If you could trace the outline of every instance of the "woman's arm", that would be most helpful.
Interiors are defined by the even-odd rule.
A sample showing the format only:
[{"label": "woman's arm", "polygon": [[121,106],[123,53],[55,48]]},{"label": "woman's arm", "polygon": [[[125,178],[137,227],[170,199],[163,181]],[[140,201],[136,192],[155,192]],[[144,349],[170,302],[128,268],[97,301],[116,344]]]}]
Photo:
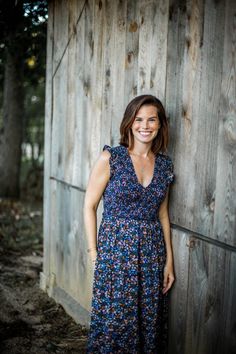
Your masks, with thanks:
[{"label": "woman's arm", "polygon": [[166,262],[169,263],[173,263],[173,259],[172,246],[170,236],[170,228],[169,215],[168,208],[169,190],[169,186],[165,197],[159,209],[159,217],[162,227],[164,235],[165,242],[167,255],[167,259]]},{"label": "woman's arm", "polygon": [[165,244],[166,248],[166,253],[167,255],[166,262],[164,270],[164,274],[163,293],[166,293],[171,287],[175,279],[174,277],[173,256],[172,246],[170,234],[170,225],[168,208],[169,190],[169,186],[164,200],[161,205],[159,209],[159,219],[161,223],[164,235]]},{"label": "woman's arm", "polygon": [[109,151],[106,150],[101,153],[92,170],[90,174],[85,196],[83,211],[85,228],[87,240],[88,250],[92,261],[96,260],[97,250],[97,209],[103,193],[106,186],[109,180],[110,176],[110,172],[109,161],[110,155]]}]

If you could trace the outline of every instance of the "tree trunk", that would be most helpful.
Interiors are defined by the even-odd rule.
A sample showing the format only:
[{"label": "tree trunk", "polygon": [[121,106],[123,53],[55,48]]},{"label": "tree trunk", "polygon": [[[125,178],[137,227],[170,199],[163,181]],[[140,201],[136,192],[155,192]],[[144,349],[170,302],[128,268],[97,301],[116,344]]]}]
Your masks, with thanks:
[{"label": "tree trunk", "polygon": [[[19,197],[20,165],[21,161],[22,126],[24,98],[22,80],[22,60],[21,55],[18,50],[13,51],[6,48],[5,76],[4,81],[3,110],[3,126],[0,132],[0,197],[17,198]],[[11,38],[14,42],[14,33]]]}]

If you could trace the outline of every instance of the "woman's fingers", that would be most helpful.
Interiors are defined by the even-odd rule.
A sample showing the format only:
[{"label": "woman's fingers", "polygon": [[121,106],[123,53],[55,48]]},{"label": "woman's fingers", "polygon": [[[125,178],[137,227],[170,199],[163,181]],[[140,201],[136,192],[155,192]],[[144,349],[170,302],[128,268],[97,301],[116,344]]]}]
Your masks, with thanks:
[{"label": "woman's fingers", "polygon": [[164,272],[163,289],[162,291],[164,295],[170,288],[171,288],[173,284],[175,279],[173,274],[172,273]]},{"label": "woman's fingers", "polygon": [[95,250],[91,250],[89,253],[89,268],[93,269],[92,270],[93,273],[95,269],[95,265],[97,257],[97,251]]}]

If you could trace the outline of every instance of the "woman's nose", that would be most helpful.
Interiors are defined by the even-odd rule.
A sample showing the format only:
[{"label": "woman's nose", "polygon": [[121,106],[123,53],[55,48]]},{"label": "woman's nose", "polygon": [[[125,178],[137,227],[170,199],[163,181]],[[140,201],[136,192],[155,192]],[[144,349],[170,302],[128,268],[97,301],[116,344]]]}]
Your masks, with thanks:
[{"label": "woman's nose", "polygon": [[142,128],[147,128],[148,126],[148,121],[143,121],[142,124]]}]

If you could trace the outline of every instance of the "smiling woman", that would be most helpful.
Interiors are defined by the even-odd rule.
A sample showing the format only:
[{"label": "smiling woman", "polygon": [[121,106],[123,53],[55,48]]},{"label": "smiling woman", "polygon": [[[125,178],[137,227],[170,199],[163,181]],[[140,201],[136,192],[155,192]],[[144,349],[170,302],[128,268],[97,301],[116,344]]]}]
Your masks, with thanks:
[{"label": "smiling woman", "polygon": [[[152,140],[151,149],[155,155],[160,151],[166,152],[168,143],[168,126],[166,117],[165,110],[160,100],[153,96],[149,95],[142,95],[135,98],[130,102],[125,111],[123,119],[121,123],[120,130],[121,137],[120,140],[120,144],[128,147],[133,148],[134,141],[133,128],[136,123],[141,125],[141,121],[150,123],[149,129],[153,128],[150,122],[158,122],[158,134],[155,135]],[[145,126],[140,126],[140,131],[141,129],[149,131]]]},{"label": "smiling woman", "polygon": [[[127,107],[120,128],[121,136],[120,145],[115,147],[105,146],[91,173],[85,197],[84,217],[91,262],[95,262],[92,305],[90,332],[89,331],[87,353],[167,353],[167,341],[168,295],[174,280],[173,260],[168,211],[168,192],[170,183],[174,180],[173,165],[170,157],[165,154],[168,140],[168,127],[164,108],[161,103],[156,97],[149,95],[141,95],[131,101]],[[97,238],[96,221],[96,211],[102,196],[104,203],[104,211]]]},{"label": "smiling woman", "polygon": [[[144,104],[139,110],[135,118],[131,127],[132,135],[137,142],[144,143],[152,142],[157,135],[160,127],[160,120],[159,120],[157,108],[151,105]],[[155,167],[155,162],[156,160],[154,156],[150,156],[143,154],[133,152],[130,150],[129,154],[130,154],[138,182],[144,186],[149,185],[153,178]]]}]

